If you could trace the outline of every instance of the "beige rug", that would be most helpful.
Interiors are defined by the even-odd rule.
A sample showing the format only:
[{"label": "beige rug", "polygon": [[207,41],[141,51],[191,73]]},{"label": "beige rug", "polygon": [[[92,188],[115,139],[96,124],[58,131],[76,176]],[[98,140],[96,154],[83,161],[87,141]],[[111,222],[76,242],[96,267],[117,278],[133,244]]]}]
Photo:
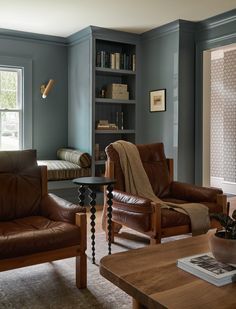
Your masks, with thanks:
[{"label": "beige rug", "polygon": [[[104,233],[96,235],[96,258],[97,266],[91,263],[90,241],[88,238],[88,249],[87,253],[89,257],[88,264],[88,288],[83,290],[78,290],[75,285],[75,277],[74,258],[67,259],[23,268],[0,273],[0,309],[47,309],[101,308],[115,308],[119,309],[131,308],[131,297],[126,294],[101,276],[100,277],[98,264],[101,257],[107,254],[107,245]],[[122,238],[116,238],[116,242],[112,247],[112,253],[119,252],[148,245],[148,239],[134,234],[130,235],[125,232]],[[169,238],[165,241],[170,241],[177,238]]]}]

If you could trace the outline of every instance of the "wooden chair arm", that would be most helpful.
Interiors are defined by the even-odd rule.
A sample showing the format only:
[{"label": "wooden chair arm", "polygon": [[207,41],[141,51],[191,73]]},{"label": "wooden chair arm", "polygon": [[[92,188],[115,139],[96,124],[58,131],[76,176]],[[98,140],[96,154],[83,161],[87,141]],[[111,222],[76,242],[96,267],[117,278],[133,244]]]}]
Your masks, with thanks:
[{"label": "wooden chair arm", "polygon": [[81,251],[85,251],[87,248],[87,217],[86,213],[76,213],[76,225],[80,227],[80,245]]},{"label": "wooden chair arm", "polygon": [[227,195],[223,194],[217,194],[217,204],[221,205],[223,210],[223,213],[228,215],[229,213],[229,203],[227,203]]},{"label": "wooden chair arm", "polygon": [[158,235],[159,243],[161,240],[161,204],[158,204],[154,202],[151,202],[151,204],[153,207],[154,211],[152,215],[151,226],[152,224],[151,229],[154,235]]}]

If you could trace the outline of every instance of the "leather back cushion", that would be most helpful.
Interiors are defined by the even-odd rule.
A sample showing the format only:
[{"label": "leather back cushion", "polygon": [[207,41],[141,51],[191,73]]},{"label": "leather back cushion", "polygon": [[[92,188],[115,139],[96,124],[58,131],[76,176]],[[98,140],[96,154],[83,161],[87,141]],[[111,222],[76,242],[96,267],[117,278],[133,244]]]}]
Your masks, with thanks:
[{"label": "leather back cushion", "polygon": [[8,221],[14,219],[38,214],[40,210],[39,207],[41,199],[41,169],[37,166],[36,155],[36,150],[25,150],[23,151],[0,151],[0,221]]},{"label": "leather back cushion", "polygon": [[[163,197],[169,194],[170,186],[170,178],[169,174],[168,167],[164,151],[164,147],[163,143],[155,143],[153,144],[147,144],[137,145],[144,168],[147,174],[153,189],[154,193],[159,197]],[[114,175],[117,182],[115,186],[116,189],[123,191],[125,190],[124,181],[124,176],[121,167],[118,153],[114,149],[111,144],[106,148],[107,157],[114,162]]]}]

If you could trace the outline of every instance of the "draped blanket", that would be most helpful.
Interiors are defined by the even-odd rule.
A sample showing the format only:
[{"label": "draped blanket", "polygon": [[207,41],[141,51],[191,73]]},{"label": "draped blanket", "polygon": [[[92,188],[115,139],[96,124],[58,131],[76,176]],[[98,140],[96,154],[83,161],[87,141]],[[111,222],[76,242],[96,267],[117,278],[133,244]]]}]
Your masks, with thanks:
[{"label": "draped blanket", "polygon": [[161,205],[162,208],[171,208],[179,212],[186,214],[190,217],[191,222],[192,234],[197,235],[205,233],[209,230],[210,226],[209,213],[209,209],[204,205],[197,203],[193,203],[177,204],[173,203],[165,202],[158,198],[154,193],[148,177],[143,166],[137,147],[133,144],[122,140],[120,140],[113,143],[113,147],[119,155],[121,167],[124,175],[125,183],[125,188],[126,192],[143,197],[149,199],[154,202]]}]

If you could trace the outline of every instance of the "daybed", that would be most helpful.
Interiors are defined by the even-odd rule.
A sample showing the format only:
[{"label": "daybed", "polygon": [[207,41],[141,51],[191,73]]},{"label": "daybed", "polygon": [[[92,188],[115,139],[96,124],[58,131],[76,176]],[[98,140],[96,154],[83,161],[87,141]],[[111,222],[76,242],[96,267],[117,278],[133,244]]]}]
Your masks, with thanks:
[{"label": "daybed", "polygon": [[67,148],[60,148],[57,152],[57,156],[58,160],[37,160],[39,166],[47,166],[48,176],[47,175],[48,181],[69,180],[80,177],[85,177],[91,175],[91,158],[88,153],[84,153],[78,150]]}]

